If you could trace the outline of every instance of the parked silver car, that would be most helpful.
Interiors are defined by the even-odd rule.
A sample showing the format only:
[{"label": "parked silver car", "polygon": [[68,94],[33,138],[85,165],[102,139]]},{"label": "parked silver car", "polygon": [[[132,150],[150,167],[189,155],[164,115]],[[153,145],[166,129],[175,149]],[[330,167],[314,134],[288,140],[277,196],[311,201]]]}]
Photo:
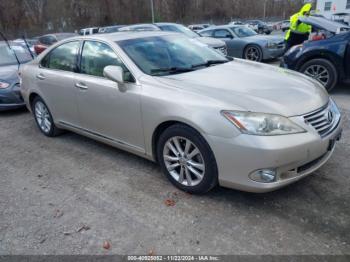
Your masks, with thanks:
[{"label": "parked silver car", "polygon": [[283,55],[284,53],[285,46],[283,37],[279,36],[264,35],[260,35],[250,28],[246,26],[240,26],[224,25],[222,26],[217,26],[206,29],[198,32],[201,35],[207,37],[213,37],[222,40],[226,43],[228,55],[234,57],[242,58],[253,61],[259,62],[263,60],[274,59],[279,57]]},{"label": "parked silver car", "polygon": [[221,40],[210,37],[204,37],[199,34],[180,24],[172,23],[156,23],[155,25],[163,31],[176,32],[184,34],[188,37],[191,38],[195,39],[219,51],[225,55],[227,55],[227,48],[225,42]]},{"label": "parked silver car", "polygon": [[254,192],[264,192],[274,190],[299,180],[322,166],[332,154],[336,140],[340,138],[341,130],[339,110],[322,86],[313,79],[292,71],[238,59],[230,61],[226,57],[196,40],[179,34],[163,32],[131,32],[125,33],[79,37],[61,41],[21,69],[22,84],[21,91],[28,108],[33,114],[38,127],[45,136],[55,136],[63,129],[70,130],[158,162],[165,174],[174,185],[183,190],[193,193],[205,193],[218,184],[227,187]]},{"label": "parked silver car", "polygon": [[203,37],[186,27],[180,24],[172,23],[166,23],[162,22],[164,23],[146,24],[139,24],[123,27],[118,30],[121,31],[161,31],[175,32],[180,33],[186,35],[187,37],[195,39],[219,51],[225,55],[227,55],[227,50],[225,42],[218,39],[213,38],[209,37]]}]

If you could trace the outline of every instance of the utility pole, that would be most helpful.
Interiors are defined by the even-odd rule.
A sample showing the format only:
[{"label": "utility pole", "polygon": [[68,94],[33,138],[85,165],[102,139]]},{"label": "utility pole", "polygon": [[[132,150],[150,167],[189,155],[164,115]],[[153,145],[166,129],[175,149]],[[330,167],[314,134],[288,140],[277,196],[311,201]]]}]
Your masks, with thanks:
[{"label": "utility pole", "polygon": [[154,4],[153,0],[150,0],[151,7],[152,19],[152,23],[155,23],[154,10]]},{"label": "utility pole", "polygon": [[264,0],[264,21],[266,19],[266,15],[267,3],[268,0]]}]

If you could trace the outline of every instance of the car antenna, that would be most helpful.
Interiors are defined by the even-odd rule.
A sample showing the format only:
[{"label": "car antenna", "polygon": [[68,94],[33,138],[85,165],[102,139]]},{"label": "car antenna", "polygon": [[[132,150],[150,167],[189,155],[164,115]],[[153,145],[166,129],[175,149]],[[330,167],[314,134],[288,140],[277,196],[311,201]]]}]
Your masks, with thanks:
[{"label": "car antenna", "polygon": [[18,70],[20,67],[20,62],[17,56],[17,55],[10,45],[7,39],[2,32],[0,32],[0,36],[3,38],[6,43],[8,47],[12,52],[15,57],[18,64]]},{"label": "car antenna", "polygon": [[29,46],[24,34],[23,34],[22,38],[30,54],[33,60],[35,58]]}]

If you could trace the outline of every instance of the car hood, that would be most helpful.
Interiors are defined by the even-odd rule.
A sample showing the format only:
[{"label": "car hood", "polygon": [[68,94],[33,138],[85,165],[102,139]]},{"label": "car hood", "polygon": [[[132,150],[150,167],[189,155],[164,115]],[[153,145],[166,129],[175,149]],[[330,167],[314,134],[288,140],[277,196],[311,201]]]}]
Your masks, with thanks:
[{"label": "car hood", "polygon": [[18,66],[16,65],[11,65],[7,66],[0,66],[0,80],[3,80],[7,82],[11,83],[15,81],[18,81]]},{"label": "car hood", "polygon": [[275,114],[279,114],[287,117],[301,115],[315,110],[323,106],[328,102],[329,98],[328,94],[324,88],[314,80],[296,72],[280,68],[238,59],[233,60],[235,61],[200,70],[176,75],[157,77],[164,84],[183,89],[185,91],[197,93],[200,96],[206,96],[208,104],[212,102],[219,106],[224,110],[240,110]]},{"label": "car hood", "polygon": [[196,38],[196,39],[205,44],[211,47],[217,48],[225,46],[225,42],[224,41],[213,38],[207,37],[200,37]]},{"label": "car hood", "polygon": [[284,38],[280,36],[264,35],[259,35],[261,34],[257,35],[241,38],[248,41],[255,42],[259,42],[263,41],[264,42],[268,42],[279,43],[284,41]]},{"label": "car hood", "polygon": [[317,17],[309,16],[310,17],[304,16],[302,16],[299,18],[300,22],[307,24],[320,29],[328,31],[334,33],[338,33],[346,31],[350,31],[350,27],[343,24],[332,21],[321,17]]}]

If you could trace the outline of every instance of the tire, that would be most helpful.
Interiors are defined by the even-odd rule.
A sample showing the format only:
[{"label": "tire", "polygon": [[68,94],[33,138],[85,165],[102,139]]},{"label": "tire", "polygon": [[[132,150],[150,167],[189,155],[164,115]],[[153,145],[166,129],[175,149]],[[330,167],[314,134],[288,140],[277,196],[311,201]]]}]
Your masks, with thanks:
[{"label": "tire", "polygon": [[[261,62],[263,58],[263,54],[261,48],[259,46],[255,45],[249,45],[244,49],[243,56],[244,59],[256,62]],[[257,55],[253,55],[250,50],[255,50],[256,54]]]},{"label": "tire", "polygon": [[[338,82],[338,73],[333,63],[326,59],[321,58],[319,59],[313,59],[307,62],[300,67],[299,72],[300,72],[313,78],[319,81],[327,90],[327,91],[331,91],[336,85]],[[326,83],[325,79],[328,74],[328,79]],[[326,72],[324,73],[316,73],[318,72]],[[325,71],[320,71],[323,70]]]},{"label": "tire", "polygon": [[271,31],[269,30],[265,32],[266,35],[270,35],[271,33]]},{"label": "tire", "polygon": [[187,125],[177,124],[166,129],[161,135],[157,144],[157,158],[163,172],[173,185],[182,190],[194,194],[202,194],[207,192],[214,188],[218,183],[218,173],[216,161],[214,155],[205,139],[195,130]]},{"label": "tire", "polygon": [[34,118],[37,125],[40,131],[46,136],[50,137],[54,137],[60,135],[62,132],[62,130],[56,127],[53,120],[52,116],[46,104],[41,97],[37,96],[38,97],[35,97],[31,105]]}]

